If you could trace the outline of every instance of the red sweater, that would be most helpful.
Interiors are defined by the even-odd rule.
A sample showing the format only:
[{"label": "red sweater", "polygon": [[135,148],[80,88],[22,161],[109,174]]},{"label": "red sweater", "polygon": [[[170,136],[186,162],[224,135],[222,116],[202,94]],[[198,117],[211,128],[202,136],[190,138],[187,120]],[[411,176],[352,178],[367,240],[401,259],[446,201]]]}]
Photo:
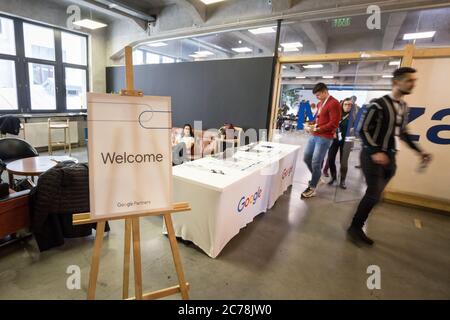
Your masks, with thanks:
[{"label": "red sweater", "polygon": [[322,102],[319,102],[318,107],[319,113],[316,118],[315,121],[319,130],[312,133],[315,136],[319,136],[324,138],[333,139],[341,118],[341,107],[339,101],[334,98],[335,97],[330,96],[324,106],[322,106]]}]

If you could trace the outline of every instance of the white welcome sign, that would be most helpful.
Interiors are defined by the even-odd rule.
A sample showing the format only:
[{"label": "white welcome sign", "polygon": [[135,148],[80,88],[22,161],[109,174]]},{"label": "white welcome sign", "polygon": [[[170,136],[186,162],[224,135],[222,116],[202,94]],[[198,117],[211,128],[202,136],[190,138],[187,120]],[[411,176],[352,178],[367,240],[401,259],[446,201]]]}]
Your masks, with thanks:
[{"label": "white welcome sign", "polygon": [[157,209],[169,209],[172,204],[172,155],[170,138],[171,126],[171,97],[134,97],[105,94],[89,93],[88,98],[88,147],[89,169],[90,204],[91,216],[97,218],[137,214]]}]

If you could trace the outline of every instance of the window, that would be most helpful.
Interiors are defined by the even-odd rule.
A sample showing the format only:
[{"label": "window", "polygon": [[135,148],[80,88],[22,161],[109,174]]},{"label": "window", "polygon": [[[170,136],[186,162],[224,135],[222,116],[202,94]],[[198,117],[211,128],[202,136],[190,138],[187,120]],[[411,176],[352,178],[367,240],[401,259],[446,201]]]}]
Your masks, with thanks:
[{"label": "window", "polygon": [[134,51],[133,52],[133,64],[136,65],[141,65],[145,63],[144,58],[144,52],[141,50],[136,50]]},{"label": "window", "polygon": [[66,97],[66,105],[68,110],[79,109],[87,109],[86,94],[86,70],[81,69],[69,68],[65,67],[65,75]]},{"label": "window", "polygon": [[65,32],[61,32],[62,52],[63,58],[63,62],[66,63],[80,65],[87,65],[87,50],[86,37],[80,36],[73,34]]},{"label": "window", "polygon": [[18,110],[17,96],[16,83],[15,64],[13,60],[0,60],[0,75],[1,73],[0,82],[0,110]]},{"label": "window", "polygon": [[15,55],[16,51],[15,46],[14,24],[13,20],[1,17],[0,18],[0,53],[3,54],[11,55]]},{"label": "window", "polygon": [[0,114],[14,113],[47,112],[63,112],[87,109],[87,94],[89,86],[88,75],[89,77],[88,36],[79,33],[52,27],[14,17],[1,15],[0,20]]},{"label": "window", "polygon": [[29,77],[29,82],[31,102],[31,108],[37,110],[55,110],[56,108],[55,77],[54,66],[50,65],[41,64],[33,63],[28,63]]},{"label": "window", "polygon": [[160,57],[159,55],[148,52],[146,54],[146,63],[149,64],[159,64],[160,62]]},{"label": "window", "polygon": [[31,58],[55,61],[55,51],[54,30],[49,28],[39,26],[26,23],[23,23],[24,35],[25,52],[25,56]]}]

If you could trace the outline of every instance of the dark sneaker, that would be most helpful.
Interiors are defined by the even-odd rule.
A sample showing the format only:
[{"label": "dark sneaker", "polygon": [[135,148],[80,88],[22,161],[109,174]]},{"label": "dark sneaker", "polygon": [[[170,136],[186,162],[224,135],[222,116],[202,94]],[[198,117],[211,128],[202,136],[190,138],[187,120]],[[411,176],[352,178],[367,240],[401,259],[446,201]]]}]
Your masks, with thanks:
[{"label": "dark sneaker", "polygon": [[374,243],[374,241],[368,237],[367,236],[363,231],[361,228],[359,228],[351,226],[347,231],[347,234],[353,239],[351,240],[363,242],[369,245],[373,245]]},{"label": "dark sneaker", "polygon": [[307,188],[306,188],[304,192],[301,195],[302,198],[310,198],[315,196],[316,195],[315,190],[315,188],[309,187]]},{"label": "dark sneaker", "polygon": [[332,186],[335,182],[336,180],[336,178],[332,178],[328,183],[328,185]]}]

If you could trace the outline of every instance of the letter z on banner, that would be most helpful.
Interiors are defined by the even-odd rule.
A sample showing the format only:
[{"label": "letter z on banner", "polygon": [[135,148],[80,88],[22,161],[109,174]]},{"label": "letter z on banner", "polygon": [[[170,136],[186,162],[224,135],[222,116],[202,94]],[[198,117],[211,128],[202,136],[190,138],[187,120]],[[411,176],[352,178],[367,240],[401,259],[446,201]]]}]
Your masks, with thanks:
[{"label": "letter z on banner", "polygon": [[172,206],[172,150],[170,137],[172,124],[171,115],[171,97],[132,97],[107,94],[90,93],[88,97],[88,147],[89,169],[90,204],[91,215],[96,218],[102,218],[120,215],[131,215],[157,209],[166,209]]}]

